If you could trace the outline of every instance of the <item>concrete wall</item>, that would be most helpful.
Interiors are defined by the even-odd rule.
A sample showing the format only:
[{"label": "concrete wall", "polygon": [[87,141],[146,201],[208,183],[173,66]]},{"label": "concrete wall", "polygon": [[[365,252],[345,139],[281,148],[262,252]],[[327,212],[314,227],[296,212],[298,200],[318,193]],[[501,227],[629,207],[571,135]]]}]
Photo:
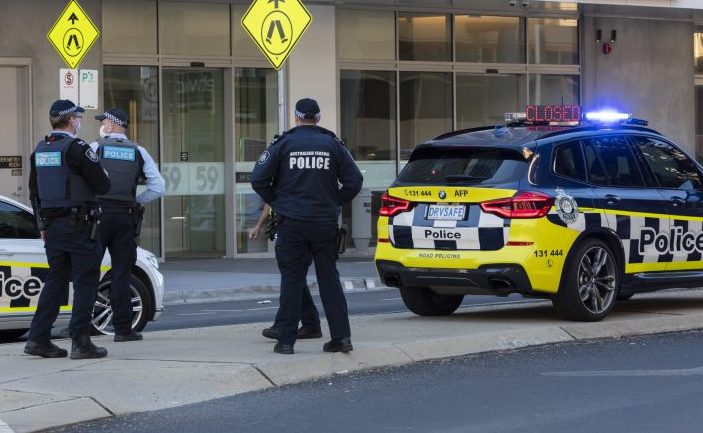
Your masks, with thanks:
[{"label": "concrete wall", "polygon": [[338,105],[337,88],[338,77],[336,71],[336,29],[335,10],[334,6],[305,5],[314,19],[288,58],[289,77],[289,101],[290,125],[294,127],[294,105],[297,100],[304,97],[309,97],[317,100],[320,106],[322,119],[320,125],[333,131],[338,132],[337,118],[336,114]]},{"label": "concrete wall", "polygon": [[[51,103],[59,97],[59,68],[69,68],[47,38],[47,34],[65,7],[66,2],[60,1],[32,0],[13,1],[3,1],[0,19],[0,56],[7,57],[29,58],[31,62],[32,80],[32,142],[27,144],[30,151],[39,140],[51,129],[48,119],[48,113]],[[80,68],[97,70],[102,74],[101,40],[98,39],[80,64]],[[80,5],[99,30],[101,26],[101,0],[81,0]],[[96,112],[92,110],[85,114],[82,124],[81,137],[95,138],[97,129],[95,120],[91,121]],[[102,85],[97,94],[102,95]],[[2,107],[4,111],[13,107]]]},{"label": "concrete wall", "polygon": [[[695,148],[694,106],[693,35],[692,23],[684,21],[670,21],[618,18],[592,17],[586,16],[583,20],[583,42],[582,104],[586,110],[606,106],[630,112],[635,116],[649,120],[650,126],[674,140],[692,152]],[[616,41],[610,54],[603,54],[601,44],[596,43],[596,29],[601,29],[603,37],[609,39],[611,29],[617,30]]]}]

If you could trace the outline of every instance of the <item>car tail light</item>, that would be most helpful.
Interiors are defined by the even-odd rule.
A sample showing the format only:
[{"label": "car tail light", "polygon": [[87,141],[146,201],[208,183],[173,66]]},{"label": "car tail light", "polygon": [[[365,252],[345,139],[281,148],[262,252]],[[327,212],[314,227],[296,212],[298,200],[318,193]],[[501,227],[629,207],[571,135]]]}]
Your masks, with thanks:
[{"label": "car tail light", "polygon": [[537,192],[518,192],[516,195],[510,198],[487,201],[479,204],[483,211],[489,213],[508,219],[519,218],[539,218],[545,216],[553,205],[554,199],[545,194]]},{"label": "car tail light", "polygon": [[382,204],[379,213],[380,216],[385,216],[390,217],[409,210],[411,206],[411,202],[406,200],[390,196],[386,193],[381,195]]}]

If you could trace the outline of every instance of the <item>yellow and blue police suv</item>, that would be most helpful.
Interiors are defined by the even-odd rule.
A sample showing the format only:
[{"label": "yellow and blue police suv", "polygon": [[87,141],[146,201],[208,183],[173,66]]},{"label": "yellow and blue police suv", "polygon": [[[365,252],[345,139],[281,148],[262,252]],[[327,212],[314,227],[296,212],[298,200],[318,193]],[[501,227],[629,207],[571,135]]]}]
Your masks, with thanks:
[{"label": "yellow and blue police suv", "polygon": [[637,293],[673,287],[703,286],[703,172],[700,166],[673,142],[627,114],[608,111],[581,114],[579,106],[528,106],[526,113],[508,113],[505,125],[447,133],[416,147],[404,169],[382,197],[375,262],[378,273],[385,285],[398,287],[407,308],[418,315],[447,315],[457,310],[465,294],[520,295],[551,299],[556,311],[566,319],[597,322],[610,312],[616,300],[627,299]]},{"label": "yellow and blue police suv", "polygon": [[[25,205],[0,195],[0,340],[17,338],[27,331],[37,307],[37,303],[49,269],[43,241],[37,228],[32,210]],[[136,330],[142,330],[150,320],[157,320],[163,309],[164,279],[158,268],[158,262],[155,255],[138,247],[136,263],[132,271],[130,285],[133,314],[132,327]],[[101,278],[93,313],[92,324],[96,333],[112,334],[112,312],[109,295],[111,283],[110,255],[106,253],[101,266]],[[67,324],[71,314],[72,293],[70,289],[61,307],[55,326]]]}]

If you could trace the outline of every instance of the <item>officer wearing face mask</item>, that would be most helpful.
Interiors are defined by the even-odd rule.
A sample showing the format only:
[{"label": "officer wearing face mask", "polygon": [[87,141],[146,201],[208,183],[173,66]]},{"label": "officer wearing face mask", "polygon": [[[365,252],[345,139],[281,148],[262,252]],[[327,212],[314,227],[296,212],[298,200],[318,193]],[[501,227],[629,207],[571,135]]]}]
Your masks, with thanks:
[{"label": "officer wearing face mask", "polygon": [[53,130],[37,145],[30,158],[30,176],[29,183],[30,197],[35,213],[39,218],[49,269],[32,322],[24,352],[30,355],[48,358],[66,357],[68,352],[50,341],[51,329],[60,309],[69,297],[69,281],[73,282],[73,304],[69,330],[72,340],[71,359],[103,358],[108,351],[91,343],[92,314],[99,282],[101,250],[96,230],[99,220],[98,195],[106,193],[110,187],[110,179],[101,166],[97,155],[86,142],[77,137],[84,109],[69,100],[57,100],[51,106],[49,114]]},{"label": "officer wearing face mask", "polygon": [[[100,138],[96,144],[103,168],[110,174],[112,186],[109,192],[98,199],[102,210],[101,225],[101,240],[103,252],[108,249],[111,257],[111,275],[110,302],[113,314],[114,342],[141,341],[144,336],[132,328],[132,298],[130,285],[131,273],[136,261],[136,247],[135,234],[138,232],[144,205],[162,196],[165,191],[165,183],[153,159],[145,149],[133,142],[125,135],[129,122],[129,117],[123,109],[112,108],[94,118],[101,121]],[[145,179],[146,189],[138,195],[136,193],[138,181]]]}]

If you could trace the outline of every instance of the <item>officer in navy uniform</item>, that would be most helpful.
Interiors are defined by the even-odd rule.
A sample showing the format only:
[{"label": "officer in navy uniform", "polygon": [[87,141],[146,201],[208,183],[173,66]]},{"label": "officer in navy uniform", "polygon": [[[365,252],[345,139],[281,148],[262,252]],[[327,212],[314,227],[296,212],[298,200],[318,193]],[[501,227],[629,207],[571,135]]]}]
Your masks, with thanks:
[{"label": "officer in navy uniform", "polygon": [[100,250],[98,235],[95,231],[99,214],[97,195],[106,193],[110,187],[110,179],[101,166],[97,155],[86,142],[76,137],[84,109],[67,100],[57,100],[50,107],[50,120],[53,130],[46,138],[38,143],[30,159],[30,197],[35,213],[41,217],[41,227],[49,266],[49,270],[32,322],[24,352],[31,355],[49,358],[67,357],[68,352],[50,341],[51,327],[57,316],[61,305],[67,303],[69,282],[73,281],[73,304],[69,330],[72,340],[71,359],[101,358],[107,356],[107,350],[92,343],[90,337],[92,328],[91,321],[100,275]]},{"label": "officer in navy uniform", "polygon": [[317,125],[320,119],[320,110],[316,100],[305,98],[296,103],[295,122],[297,126],[284,133],[259,158],[253,170],[251,181],[253,189],[272,207],[278,219],[276,245],[276,257],[281,276],[280,306],[276,319],[280,320],[278,342],[273,349],[276,353],[293,354],[301,311],[301,301],[305,288],[309,264],[314,260],[321,299],[327,317],[331,338],[323,347],[324,352],[348,352],[353,350],[346,301],[336,267],[337,254],[338,220],[343,203],[350,202],[361,190],[363,178],[350,153],[334,133]]},{"label": "officer in navy uniform", "polygon": [[[129,117],[123,109],[114,108],[94,117],[101,122],[100,138],[96,144],[103,168],[110,174],[111,188],[109,192],[98,199],[102,210],[101,225],[101,241],[103,252],[109,249],[112,269],[111,273],[110,302],[113,314],[114,342],[120,342],[142,340],[142,334],[132,329],[132,319],[133,315],[130,285],[131,273],[136,261],[136,248],[135,232],[142,212],[142,206],[162,196],[165,191],[165,182],[152,158],[145,148],[130,141],[125,133],[129,123]],[[146,189],[138,195],[136,193],[138,181],[145,179]]]}]

